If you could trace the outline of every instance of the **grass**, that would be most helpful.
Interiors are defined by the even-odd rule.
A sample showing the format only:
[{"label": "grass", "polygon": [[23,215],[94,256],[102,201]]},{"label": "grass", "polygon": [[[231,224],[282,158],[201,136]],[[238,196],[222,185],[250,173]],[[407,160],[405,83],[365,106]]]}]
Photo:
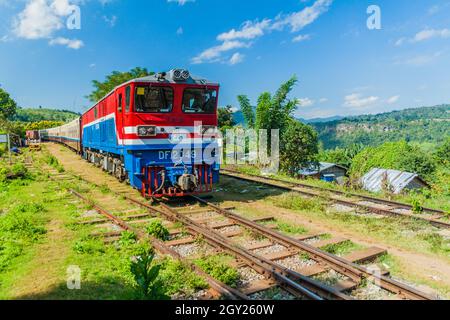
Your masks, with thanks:
[{"label": "grass", "polygon": [[319,200],[319,205],[312,199],[303,198],[296,194],[287,193],[277,196],[269,197],[265,201],[270,204],[282,208],[292,210],[308,218],[318,219],[327,222],[335,227],[339,227],[346,230],[352,230],[359,233],[363,230],[364,235],[370,236],[389,244],[402,247],[417,252],[436,254],[441,257],[446,259],[450,262],[449,249],[450,251],[450,241],[432,231],[428,231],[430,228],[426,222],[392,217],[384,217],[381,219],[375,215],[359,216],[351,213],[339,212],[330,209],[326,210]]},{"label": "grass", "polygon": [[322,247],[321,249],[327,252],[338,256],[342,256],[347,254],[353,251],[355,251],[363,248],[362,246],[354,243],[355,242],[349,241],[344,241],[344,242],[336,244],[332,244]]},{"label": "grass", "polygon": [[291,210],[304,211],[325,212],[325,207],[324,203],[320,200],[315,198],[305,198],[300,196],[296,193],[284,193],[277,196],[273,196],[266,199],[266,201],[270,202],[278,207]]},{"label": "grass", "polygon": [[[433,187],[432,190],[425,190],[418,194],[414,192],[396,195],[388,195],[392,200],[409,204],[416,208],[420,212],[420,207],[426,207],[443,210],[445,212],[450,215],[450,197],[448,179],[449,174],[447,171],[445,176],[443,172],[437,182]],[[381,198],[386,198],[386,195],[380,193],[378,194],[359,189],[358,190],[338,185],[337,184],[315,179],[299,179],[291,177],[282,173],[271,176],[274,178],[280,179],[295,183],[300,183],[312,186],[344,192],[348,197],[351,194],[358,194],[368,196],[373,196]],[[261,171],[257,167],[248,165],[241,165],[237,166],[231,166],[230,169],[236,170],[242,173],[256,176],[261,175]]]},{"label": "grass", "polygon": [[[124,231],[120,240],[112,244],[105,244],[102,239],[89,236],[97,229],[91,225],[80,225],[76,223],[89,208],[67,192],[57,183],[48,179],[46,175],[40,174],[30,181],[21,179],[0,184],[0,260],[3,266],[0,270],[0,299],[84,299],[93,300],[140,299],[136,284],[130,269],[132,257],[138,254],[144,244],[137,241],[134,234]],[[191,294],[208,286],[187,267],[171,259],[162,257],[156,262],[162,264],[159,282],[163,291],[170,295],[177,293]],[[71,265],[81,269],[81,290],[68,290],[67,285],[68,269]],[[86,188],[85,184],[79,181],[73,183],[72,187]],[[47,163],[46,159],[42,156],[41,163]]]},{"label": "grass", "polygon": [[195,261],[195,262],[203,271],[207,273],[214,278],[232,287],[236,287],[238,281],[240,277],[238,272],[236,269],[229,266],[229,263],[232,259],[232,257],[225,255],[216,255],[214,256],[204,257]]}]

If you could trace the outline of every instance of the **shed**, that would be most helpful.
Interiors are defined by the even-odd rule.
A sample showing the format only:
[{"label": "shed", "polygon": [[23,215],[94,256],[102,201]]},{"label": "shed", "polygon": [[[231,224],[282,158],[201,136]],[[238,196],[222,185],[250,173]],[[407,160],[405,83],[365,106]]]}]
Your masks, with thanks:
[{"label": "shed", "polygon": [[300,170],[299,175],[302,177],[316,177],[320,179],[325,181],[332,182],[339,181],[346,176],[347,172],[347,168],[337,164],[324,162],[320,162],[319,165],[312,164],[309,166]]},{"label": "shed", "polygon": [[383,191],[383,188],[386,184],[393,194],[399,194],[406,190],[412,190],[417,189],[428,188],[429,184],[421,178],[418,174],[414,173],[406,172],[395,170],[374,168],[361,179],[362,186],[365,190],[373,192],[379,192]]}]

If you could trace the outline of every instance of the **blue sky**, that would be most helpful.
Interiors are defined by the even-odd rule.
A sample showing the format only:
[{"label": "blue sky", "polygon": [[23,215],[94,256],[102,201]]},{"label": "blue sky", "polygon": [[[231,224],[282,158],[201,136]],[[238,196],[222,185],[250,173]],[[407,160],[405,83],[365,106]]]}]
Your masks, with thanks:
[{"label": "blue sky", "polygon": [[[91,104],[83,97],[91,91],[91,80],[100,79],[113,70],[125,71],[139,65],[158,72],[177,67],[187,68],[193,73],[221,83],[220,105],[237,105],[236,95],[247,93],[254,103],[260,92],[275,91],[281,82],[296,74],[300,81],[292,96],[301,99],[297,115],[307,118],[374,113],[411,107],[426,106],[450,102],[450,0],[374,0],[370,1],[358,0],[227,0],[131,0],[0,0],[0,84],[24,107],[42,106],[82,111]],[[381,30],[369,30],[367,26],[367,7],[374,4],[381,8]],[[81,29],[67,29],[66,22],[73,12],[73,5],[78,5],[81,13]]]}]

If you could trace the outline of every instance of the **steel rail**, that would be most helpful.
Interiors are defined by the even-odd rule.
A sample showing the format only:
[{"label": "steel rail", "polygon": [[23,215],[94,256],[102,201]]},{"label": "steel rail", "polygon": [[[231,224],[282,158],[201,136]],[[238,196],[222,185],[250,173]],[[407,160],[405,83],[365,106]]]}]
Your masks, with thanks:
[{"label": "steel rail", "polygon": [[[128,225],[126,222],[112,214],[108,211],[86,197],[72,189],[68,190],[74,195],[90,205],[98,212],[122,228],[122,229],[134,232],[139,238],[148,240],[156,250],[163,254],[170,255],[175,259],[184,263],[187,263],[176,251],[167,246],[161,241],[144,233],[141,231]],[[189,263],[188,264],[192,271],[206,280],[212,289],[232,300],[249,300],[249,297],[235,289],[230,287],[227,285],[218,281],[193,264]]]},{"label": "steel rail", "polygon": [[432,298],[426,294],[383,275],[377,275],[366,268],[350,262],[342,258],[333,255],[297,240],[287,236],[242,217],[221,208],[205,200],[195,196],[190,197],[204,204],[225,216],[254,230],[257,230],[260,234],[287,244],[298,249],[309,253],[314,257],[324,261],[338,271],[339,271],[353,279],[357,277],[361,280],[365,278],[372,278],[379,282],[381,287],[389,291],[406,297],[410,299],[423,300],[432,300]]},{"label": "steel rail", "polygon": [[[222,175],[237,179],[255,183],[259,183],[274,187],[288,191],[292,191],[312,197],[318,197],[326,200],[330,200],[336,203],[348,206],[364,209],[377,214],[388,216],[403,217],[418,220],[422,220],[431,224],[437,227],[450,228],[450,222],[441,221],[436,219],[397,212],[387,209],[379,208],[368,205],[356,203],[351,201],[345,200],[331,196],[328,196],[297,189],[304,187],[304,185],[277,179],[251,175],[251,176],[241,173],[235,172],[228,170],[223,170],[228,173],[221,173]],[[392,202],[388,200],[383,200],[366,196],[362,196],[355,194],[350,195],[373,202],[377,202],[385,204],[391,204],[392,207],[397,202]],[[328,189],[323,189],[319,187],[313,187],[323,191],[334,192],[334,190]],[[399,204],[405,208],[409,206],[406,204]],[[442,211],[439,211],[439,213],[446,214]],[[285,185],[277,184],[279,183],[287,184]],[[291,187],[287,186],[286,185],[291,185]],[[395,207],[399,207],[396,204]]]},{"label": "steel rail", "polygon": [[[226,251],[246,262],[251,267],[263,274],[266,274],[275,279],[279,285],[295,295],[302,295],[314,300],[323,300],[322,296],[331,299],[336,299],[349,300],[353,298],[318,282],[279,265],[258,255],[252,253],[234,244],[228,239],[214,231],[209,229],[179,213],[175,210],[164,203],[158,202],[165,210],[160,210],[148,204],[127,196],[122,195],[128,200],[149,210],[154,213],[158,213],[164,215],[170,220],[183,223],[187,228],[200,235],[217,245],[221,247]],[[293,281],[298,281],[302,283],[301,285]]]}]

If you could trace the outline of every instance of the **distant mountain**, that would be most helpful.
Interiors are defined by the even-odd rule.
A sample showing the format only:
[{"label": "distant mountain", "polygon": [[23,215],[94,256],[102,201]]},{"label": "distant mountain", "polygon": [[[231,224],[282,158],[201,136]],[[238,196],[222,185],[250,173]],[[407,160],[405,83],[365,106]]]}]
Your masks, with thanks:
[{"label": "distant mountain", "polygon": [[68,122],[73,120],[80,115],[78,113],[66,110],[51,109],[43,108],[38,108],[34,109],[28,108],[30,109],[18,109],[16,114],[13,120],[17,121],[28,122],[51,121],[57,121]]},{"label": "distant mountain", "polygon": [[[329,122],[332,121],[344,119],[344,117],[340,116],[335,116],[333,117],[323,118],[319,118],[307,119],[299,118],[298,120],[308,124],[317,123]],[[233,114],[234,119],[237,124],[239,124],[243,125],[245,121],[242,112],[239,110]]]},{"label": "distant mountain", "polygon": [[441,105],[433,107],[424,107],[391,112],[374,115],[364,115],[344,118],[327,122],[317,122],[312,124],[319,134],[319,138],[325,148],[345,147],[353,144],[374,145],[378,145],[387,141],[393,141],[404,140],[412,142],[425,143],[439,143],[444,141],[450,134],[450,105]]},{"label": "distant mountain", "polygon": [[[303,122],[312,125],[318,133],[321,142],[326,149],[333,149],[337,147],[346,147],[356,144],[362,144],[366,146],[375,146],[388,141],[392,141],[405,140],[410,142],[425,143],[442,143],[450,134],[450,105],[438,105],[440,106],[415,108],[398,111],[389,112],[375,115],[366,115],[347,117],[336,116],[328,118],[304,119],[298,119]],[[239,124],[244,124],[244,118],[240,110],[234,114],[235,121]]]},{"label": "distant mountain", "polygon": [[323,123],[335,121],[341,120],[345,118],[346,117],[340,116],[334,116],[332,117],[322,118],[304,119],[300,118],[299,120],[305,123],[310,124],[319,123]]}]

